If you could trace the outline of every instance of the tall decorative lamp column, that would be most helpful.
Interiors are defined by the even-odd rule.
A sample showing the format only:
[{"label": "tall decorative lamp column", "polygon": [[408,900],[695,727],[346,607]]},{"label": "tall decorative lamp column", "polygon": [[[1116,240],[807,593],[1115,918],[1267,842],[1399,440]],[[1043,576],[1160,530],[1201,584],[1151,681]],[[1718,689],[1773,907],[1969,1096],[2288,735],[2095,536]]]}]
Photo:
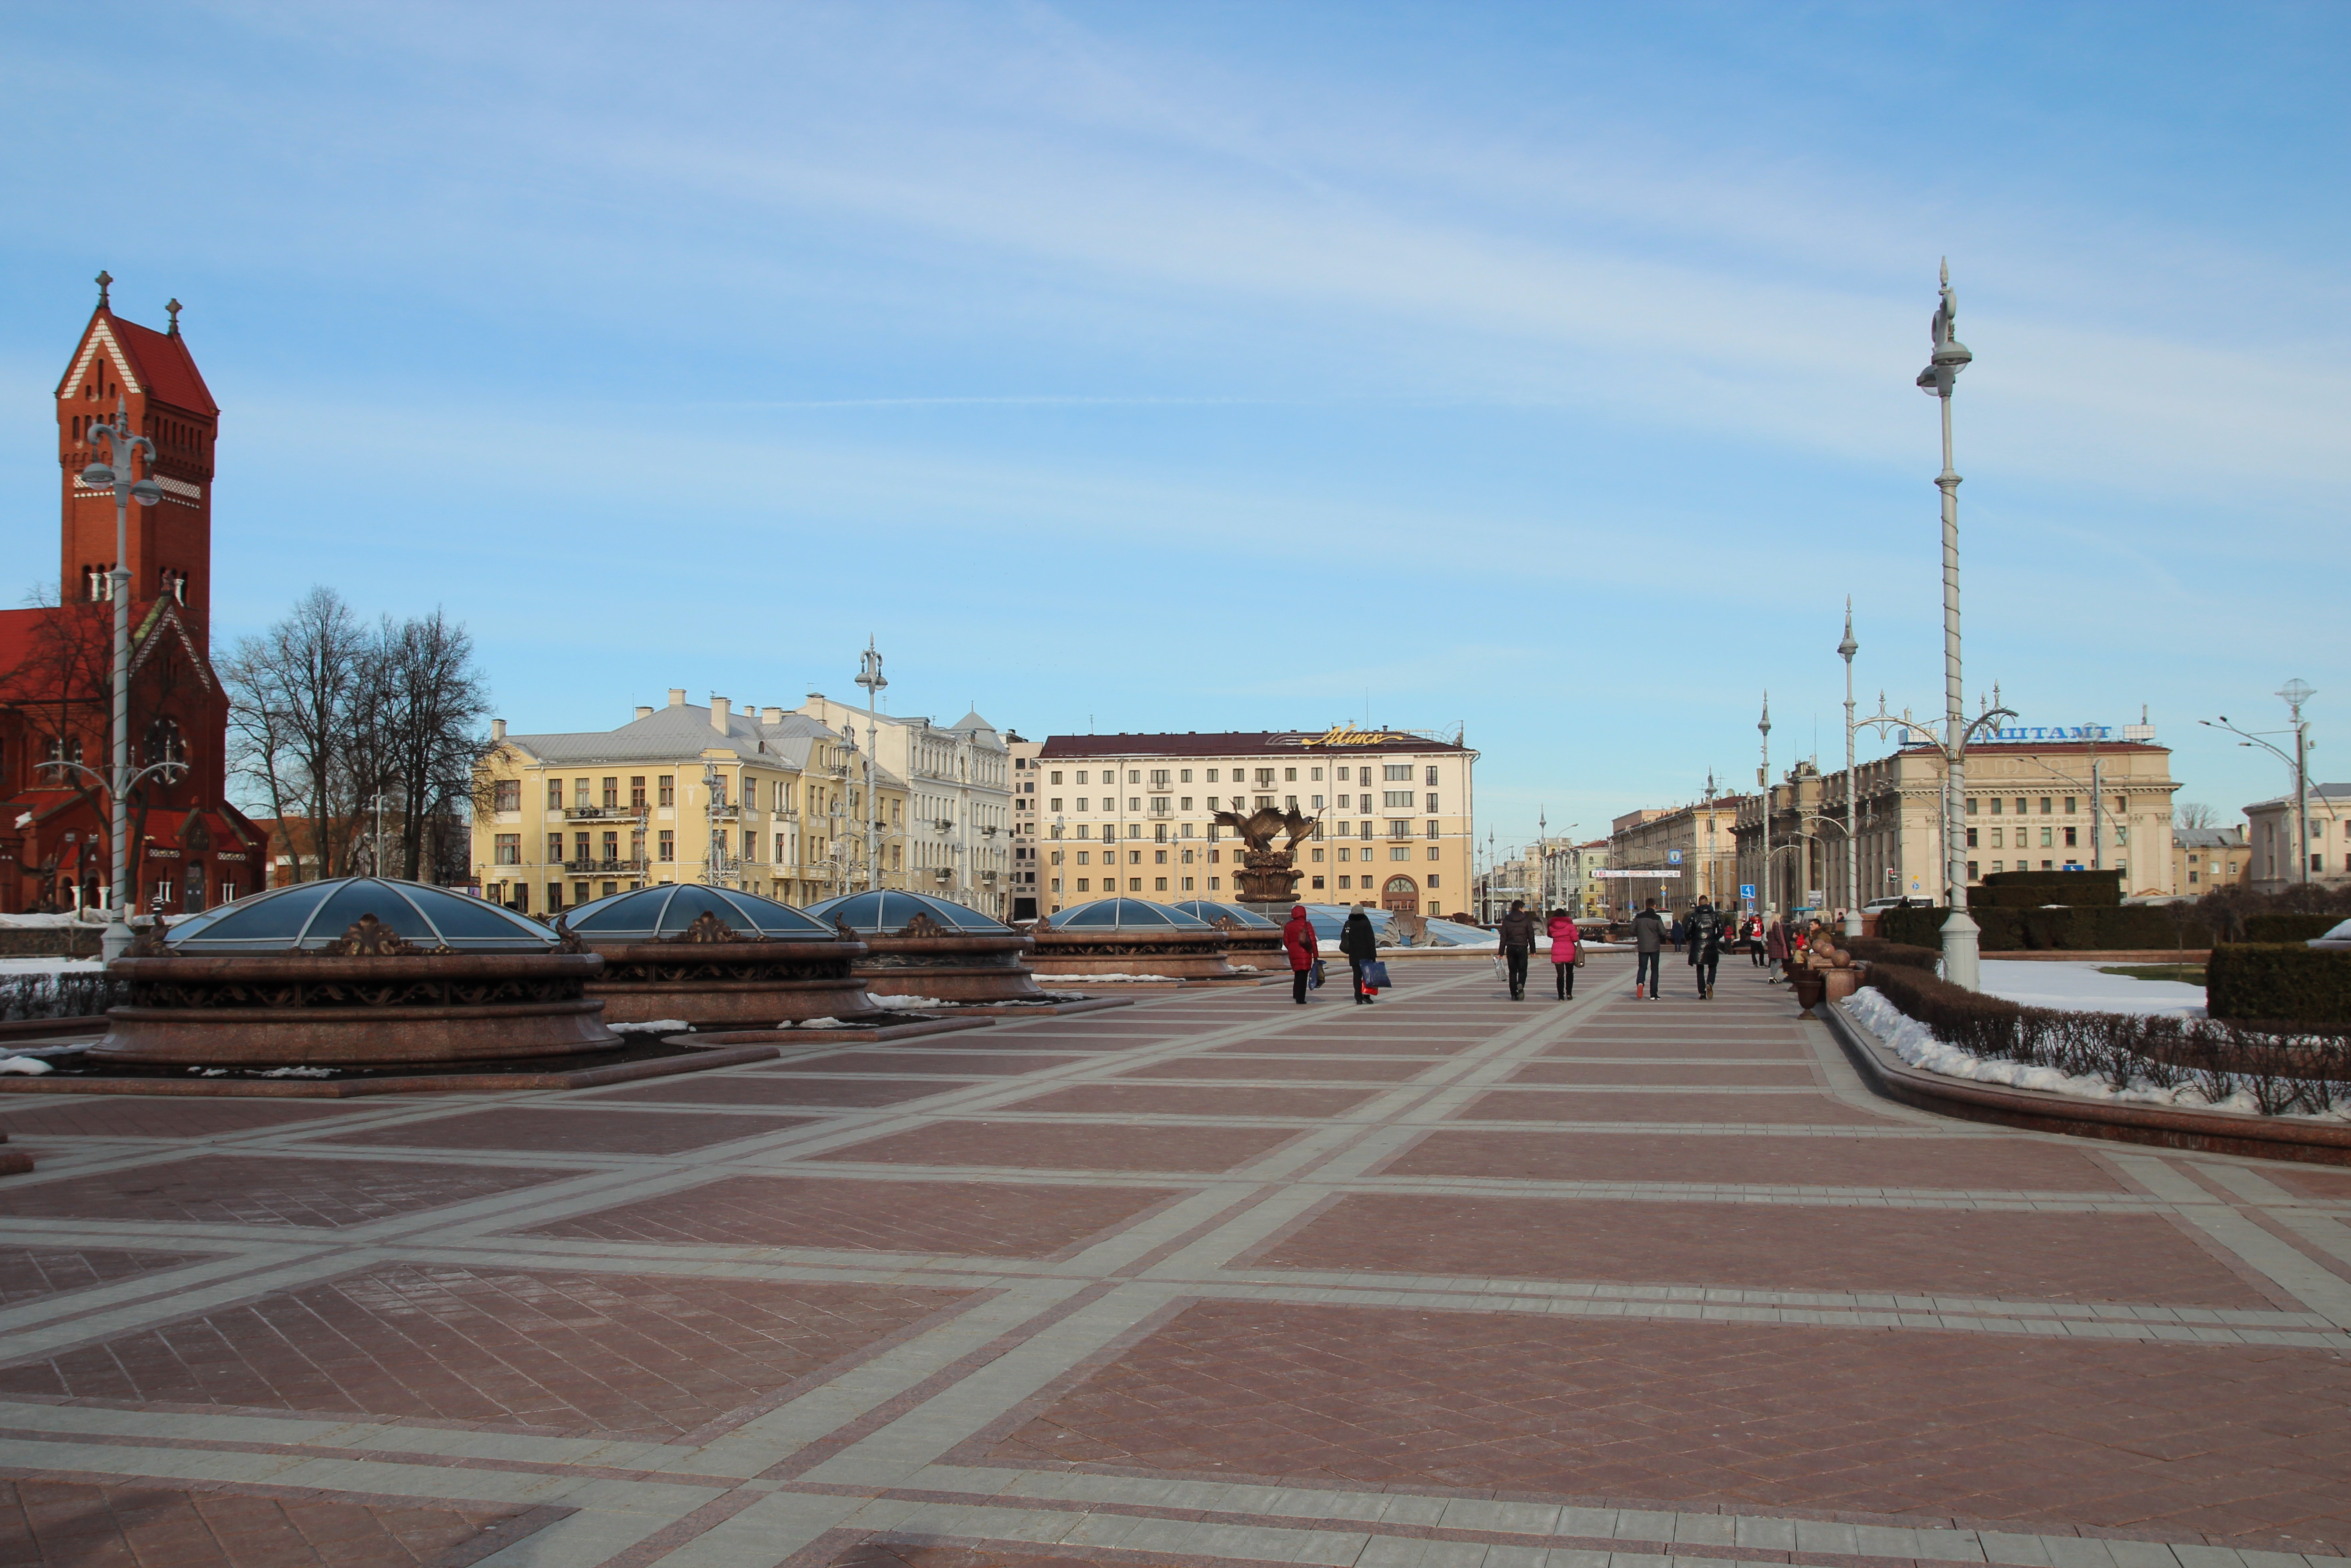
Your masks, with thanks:
[{"label": "tall decorative lamp column", "polygon": [[1861,900],[1858,878],[1858,851],[1855,836],[1856,773],[1855,732],[1853,663],[1859,647],[1853,634],[1851,597],[1847,601],[1844,636],[1836,650],[1845,664],[1845,849],[1846,867],[1844,935],[1849,939],[1862,935]]},{"label": "tall decorative lamp column", "polygon": [[1955,337],[1956,295],[1949,285],[1947,259],[1940,271],[1940,300],[1930,327],[1932,348],[1929,363],[1916,379],[1918,388],[1938,398],[1944,463],[1935,482],[1941,494],[1946,685],[1944,877],[1949,916],[1942,928],[1943,974],[1949,982],[1972,991],[1980,988],[1979,928],[1967,913],[1964,804],[1964,758],[1969,728],[1963,707],[1957,489],[1961,480],[1952,466],[1951,397],[1957,374],[1971,362],[1971,353]]}]

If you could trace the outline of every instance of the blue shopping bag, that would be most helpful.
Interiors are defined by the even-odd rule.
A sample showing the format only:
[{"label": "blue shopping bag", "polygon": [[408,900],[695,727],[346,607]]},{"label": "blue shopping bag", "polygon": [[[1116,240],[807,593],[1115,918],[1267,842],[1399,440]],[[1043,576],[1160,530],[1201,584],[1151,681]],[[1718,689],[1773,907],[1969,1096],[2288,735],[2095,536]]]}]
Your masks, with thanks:
[{"label": "blue shopping bag", "polygon": [[1390,989],[1392,985],[1384,960],[1372,959],[1364,964],[1364,985],[1368,989]]}]

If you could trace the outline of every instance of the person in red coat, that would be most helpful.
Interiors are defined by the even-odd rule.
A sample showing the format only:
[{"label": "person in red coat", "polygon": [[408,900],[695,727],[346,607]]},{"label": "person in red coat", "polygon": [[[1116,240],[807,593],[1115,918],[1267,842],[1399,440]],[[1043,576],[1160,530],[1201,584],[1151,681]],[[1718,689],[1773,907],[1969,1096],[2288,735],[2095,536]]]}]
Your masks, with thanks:
[{"label": "person in red coat", "polygon": [[1551,959],[1554,967],[1559,999],[1573,999],[1573,970],[1579,956],[1580,932],[1573,917],[1563,908],[1554,908],[1549,915],[1547,927],[1551,944]]},{"label": "person in red coat", "polygon": [[1302,1006],[1306,1001],[1310,976],[1319,950],[1319,939],[1303,905],[1294,907],[1281,932],[1282,942],[1291,968],[1293,1001]]}]

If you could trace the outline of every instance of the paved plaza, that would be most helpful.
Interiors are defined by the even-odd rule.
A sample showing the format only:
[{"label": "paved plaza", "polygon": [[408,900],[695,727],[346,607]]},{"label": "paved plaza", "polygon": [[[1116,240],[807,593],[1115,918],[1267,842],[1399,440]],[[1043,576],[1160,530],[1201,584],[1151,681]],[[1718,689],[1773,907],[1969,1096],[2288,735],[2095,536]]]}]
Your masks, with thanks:
[{"label": "paved plaza", "polygon": [[2351,1551],[2351,1174],[2007,1132],[1904,1109],[1870,1095],[1822,1027],[1741,963],[1701,1005],[1669,956],[1667,999],[1634,1001],[1625,958],[1590,964],[1576,1000],[1510,1002],[1483,962],[1396,963],[1404,988],[1363,1009],[1337,992],[1299,1009],[1282,988],[1147,998],[1134,1007],[870,1048],[810,1047],[755,1066],[575,1092],[319,1101],[6,1096],[0,1124],[40,1167],[0,1183],[0,1563],[10,1564],[502,1564],[885,1568],[1299,1563],[1381,1568],[1666,1568],[1667,1563],[1992,1563],[2037,1568],[2281,1568]]}]

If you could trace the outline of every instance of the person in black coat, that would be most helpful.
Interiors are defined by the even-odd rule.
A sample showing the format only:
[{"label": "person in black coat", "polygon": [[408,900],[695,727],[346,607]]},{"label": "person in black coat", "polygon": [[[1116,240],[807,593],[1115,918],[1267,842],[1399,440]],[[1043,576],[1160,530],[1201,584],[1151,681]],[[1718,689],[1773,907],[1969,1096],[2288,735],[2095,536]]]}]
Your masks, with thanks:
[{"label": "person in black coat", "polygon": [[1712,907],[1708,899],[1702,896],[1684,925],[1685,938],[1688,945],[1688,961],[1697,975],[1699,999],[1711,999],[1720,958],[1725,925],[1721,915]]},{"label": "person in black coat", "polygon": [[1377,956],[1377,939],[1367,913],[1360,907],[1351,911],[1343,925],[1339,938],[1340,950],[1350,962],[1355,1003],[1368,1005],[1375,999],[1365,994],[1364,982],[1364,966]]}]

